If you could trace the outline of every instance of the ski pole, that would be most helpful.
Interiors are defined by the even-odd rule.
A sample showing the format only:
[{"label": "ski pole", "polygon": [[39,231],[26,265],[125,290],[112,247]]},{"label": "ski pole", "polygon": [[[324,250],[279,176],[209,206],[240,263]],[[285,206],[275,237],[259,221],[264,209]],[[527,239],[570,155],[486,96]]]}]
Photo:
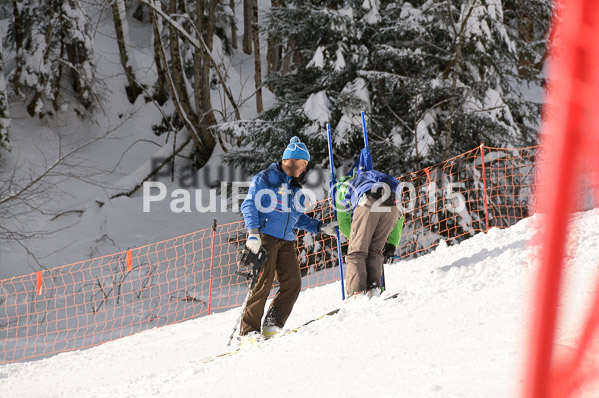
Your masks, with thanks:
[{"label": "ski pole", "polygon": [[245,299],[241,307],[240,315],[239,316],[232,332],[227,343],[227,346],[230,346],[232,340],[238,328],[240,323],[248,301],[253,292],[253,290],[256,284],[258,279],[258,275],[255,275],[252,279],[252,281],[249,288]]},{"label": "ski pole", "polygon": [[[331,171],[331,198],[333,209],[334,221],[337,221],[336,203],[335,198],[336,192],[335,177],[333,157],[332,139],[331,132],[330,124],[327,124],[328,139],[329,149],[329,156]],[[342,254],[339,227],[336,227],[337,249],[338,259],[340,274],[341,289],[342,295],[342,300],[345,300],[344,277]]]},{"label": "ski pole", "polygon": [[213,272],[214,254],[214,250],[217,222],[215,218],[214,221],[212,228],[213,231],[211,245],[211,250],[210,273],[209,295],[208,306],[208,315],[212,314],[211,313],[212,290],[213,282]]},{"label": "ski pole", "polygon": [[369,147],[367,131],[366,123],[365,118],[365,112],[362,111],[361,114],[363,130],[364,139],[364,143],[365,147],[369,153]]}]

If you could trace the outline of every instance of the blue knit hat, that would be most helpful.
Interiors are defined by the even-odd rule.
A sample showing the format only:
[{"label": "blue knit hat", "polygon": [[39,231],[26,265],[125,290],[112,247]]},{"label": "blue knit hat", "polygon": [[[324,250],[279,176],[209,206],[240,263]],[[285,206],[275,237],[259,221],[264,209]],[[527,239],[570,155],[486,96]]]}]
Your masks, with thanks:
[{"label": "blue knit hat", "polygon": [[287,147],[283,154],[282,158],[283,160],[288,159],[303,159],[309,161],[310,159],[310,155],[305,144],[301,142],[297,135],[291,138],[290,142]]}]

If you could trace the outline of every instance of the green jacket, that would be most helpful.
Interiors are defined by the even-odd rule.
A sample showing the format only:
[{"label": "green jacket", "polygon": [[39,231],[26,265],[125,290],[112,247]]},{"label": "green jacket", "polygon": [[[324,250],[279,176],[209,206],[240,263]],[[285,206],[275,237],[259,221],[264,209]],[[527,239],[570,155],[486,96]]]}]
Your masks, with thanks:
[{"label": "green jacket", "polygon": [[[339,204],[337,207],[337,219],[340,231],[348,240],[350,239],[352,215],[351,212],[345,211]],[[396,223],[394,228],[386,241],[395,247],[397,247],[401,238],[405,218],[403,214]],[[335,202],[338,203],[344,200],[346,195],[348,185],[354,176],[345,176],[340,178],[336,186],[336,198]]]}]

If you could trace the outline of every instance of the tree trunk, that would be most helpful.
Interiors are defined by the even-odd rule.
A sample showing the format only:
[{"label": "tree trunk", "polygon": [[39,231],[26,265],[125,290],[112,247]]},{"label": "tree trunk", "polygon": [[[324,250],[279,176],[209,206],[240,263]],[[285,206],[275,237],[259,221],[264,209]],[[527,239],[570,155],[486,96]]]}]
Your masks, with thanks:
[{"label": "tree trunk", "polygon": [[244,31],[242,45],[242,49],[245,54],[252,54],[252,31],[253,13],[252,9],[254,0],[243,0],[244,18]]},{"label": "tree trunk", "polygon": [[[170,92],[178,116],[184,125],[188,130],[195,144],[198,148],[202,146],[200,139],[194,124],[187,116],[186,111],[184,110],[178,95],[178,90],[167,68],[165,76],[167,82],[167,86]],[[167,65],[168,63],[165,52],[160,39],[160,36],[156,36],[159,38],[158,47],[160,58],[163,65]],[[154,14],[153,25],[154,32],[158,31],[158,18]],[[155,11],[151,9],[150,13],[155,13]],[[169,34],[171,33],[169,23]]]},{"label": "tree trunk", "polygon": [[469,9],[462,21],[458,31],[454,25],[454,32],[456,44],[455,54],[453,60],[448,68],[448,72],[453,72],[451,93],[452,97],[450,102],[448,118],[446,122],[446,127],[444,143],[444,157],[449,159],[451,152],[451,148],[452,142],[451,138],[452,130],[452,121],[456,108],[456,102],[457,82],[461,68],[462,49],[462,45],[464,38],[464,33],[470,17],[474,10],[478,6],[471,4]]},{"label": "tree trunk", "polygon": [[[205,118],[209,121],[209,125],[216,124],[216,120],[212,111],[212,108],[210,94],[210,76],[211,64],[209,58],[209,54],[206,54],[203,61],[202,78],[202,86],[203,90],[204,106],[203,110],[205,114]],[[206,29],[205,43],[208,48],[208,51],[212,51],[213,47],[216,18],[216,10],[219,0],[211,0],[209,4],[208,17]]]},{"label": "tree trunk", "polygon": [[230,0],[230,7],[232,11],[233,17],[233,21],[231,27],[231,38],[232,46],[233,50],[238,48],[237,37],[237,28],[235,16],[235,0]]},{"label": "tree trunk", "polygon": [[[279,71],[281,65],[282,51],[282,45],[279,38],[275,38],[269,34],[268,38],[267,57],[267,73]],[[281,0],[272,0],[272,7],[280,7],[284,6],[284,2]]]},{"label": "tree trunk", "polygon": [[453,65],[453,71],[451,91],[452,98],[450,102],[448,117],[446,123],[446,127],[444,147],[444,157],[449,158],[451,154],[451,145],[452,121],[456,108],[456,101],[457,81],[460,69],[461,55],[462,43],[460,38],[457,45],[456,52]]},{"label": "tree trunk", "polygon": [[262,84],[261,69],[260,48],[259,37],[258,14],[258,9],[257,0],[252,0],[253,22],[252,26],[254,53],[255,78],[256,96],[256,109],[259,114],[263,112],[262,90],[261,89]]},{"label": "tree trunk", "polygon": [[281,70],[281,74],[284,75],[288,74],[290,70],[293,58],[295,46],[291,40],[290,39],[286,46],[285,53],[282,62]]},{"label": "tree trunk", "polygon": [[[198,115],[202,115],[204,107],[204,100],[203,95],[204,91],[202,86],[203,66],[206,60],[205,59],[204,51],[196,48],[194,51],[194,58],[193,56],[194,64],[193,74],[194,78],[193,81],[195,105]],[[204,31],[204,0],[196,0],[196,10],[197,14],[196,25],[196,35],[201,36],[196,39],[201,42]]]},{"label": "tree trunk", "polygon": [[282,48],[280,44],[280,40],[269,35],[268,41],[267,56],[267,73],[279,71],[281,64],[282,52]]},{"label": "tree trunk", "polygon": [[[180,24],[167,15],[162,14],[159,9],[152,4],[150,6],[154,15],[154,29],[157,30],[157,14],[161,15],[168,22],[169,28],[170,49],[172,73],[166,73],[167,81],[178,116],[185,126],[189,130],[196,145],[200,169],[209,159],[217,143],[208,128],[216,124],[210,100],[210,92],[209,81],[211,66],[217,67],[210,54],[215,29],[216,11],[218,0],[210,0],[207,20],[204,14],[204,1],[196,0],[197,16],[195,23],[196,39]],[[193,56],[194,67],[193,92],[196,107],[194,112],[187,91],[185,76],[182,68],[179,41],[179,35],[193,44],[194,51]],[[176,14],[177,6],[177,0],[170,0],[168,11],[170,15]],[[159,48],[161,60],[164,66],[167,62],[162,43],[160,42]],[[224,86],[224,81],[221,75],[216,71]],[[233,106],[237,109],[234,100],[231,99]],[[206,38],[202,37],[207,30]]]},{"label": "tree trunk", "polygon": [[[9,131],[10,120],[8,112],[8,98],[6,88],[4,73],[4,61],[2,56],[3,48],[2,44],[2,40],[0,40],[0,147],[10,150],[10,144],[8,135]],[[2,29],[0,27],[0,38],[3,37],[2,33]]]},{"label": "tree trunk", "polygon": [[[155,12],[150,12],[150,18],[153,28],[154,61],[157,69],[157,76],[156,89],[154,96],[159,105],[163,105],[167,101],[168,97],[166,77],[166,70],[168,66],[163,65],[160,55],[161,38],[160,34],[162,31],[162,24],[160,19],[156,17]],[[160,0],[152,0],[152,4],[156,7],[160,9],[162,8],[162,4]]]},{"label": "tree trunk", "polygon": [[[180,104],[190,121],[195,126],[197,126],[198,122],[197,114],[193,111],[187,91],[181,59],[178,32],[173,26],[169,25],[170,50],[172,70],[174,84]],[[169,0],[169,14],[177,14],[177,0]]]},{"label": "tree trunk", "polygon": [[[208,161],[213,151],[216,144],[215,140],[209,128],[217,123],[212,108],[210,93],[210,79],[211,63],[209,58],[210,54],[205,53],[202,60],[202,70],[201,83],[203,103],[200,126],[200,133],[205,146],[202,153],[203,161]],[[218,0],[210,0],[207,19],[205,43],[210,53],[213,48],[214,37],[216,17],[216,9],[218,4]]]},{"label": "tree trunk", "polygon": [[[527,43],[533,42],[534,38],[534,26],[532,20],[528,19],[523,16],[519,19],[518,34],[521,39]],[[519,77],[524,78],[529,74],[529,70],[533,65],[533,60],[519,51],[518,58],[519,56],[519,66],[518,71]]]},{"label": "tree trunk", "polygon": [[127,44],[128,27],[126,19],[126,12],[124,0],[114,0],[111,5],[113,16],[114,24],[120,56],[121,63],[125,72],[128,83],[127,94],[130,103],[134,103],[138,95],[141,95],[142,90],[136,80],[133,69],[130,64],[129,57],[127,51]]},{"label": "tree trunk", "polygon": [[128,84],[126,90],[128,99],[131,103],[135,102],[136,98],[141,94],[143,90],[137,82],[135,75],[135,66],[129,56],[127,50],[129,39],[128,24],[124,0],[111,0],[111,6],[115,30],[121,63],[125,72]]},{"label": "tree trunk", "polygon": [[23,33],[23,27],[21,17],[21,15],[18,10],[18,5],[19,1],[14,0],[12,1],[13,7],[14,29],[14,33],[16,60],[16,65],[15,70],[12,81],[16,93],[20,94],[21,90],[20,83],[20,78],[22,70],[23,60],[23,53],[22,51],[24,38]]},{"label": "tree trunk", "polygon": [[[59,99],[61,90],[61,83],[63,71],[63,62],[59,62],[57,76],[55,80],[54,87],[53,99],[52,101],[55,112],[58,112],[60,107]],[[64,59],[64,54],[65,46],[63,38],[62,31],[61,32],[61,38],[60,42],[61,44],[60,55],[60,59]]]},{"label": "tree trunk", "polygon": [[[210,61],[206,52],[196,48],[194,52],[194,96],[196,103],[196,110],[198,115],[199,133],[203,144],[203,148],[198,148],[202,162],[207,162],[214,149],[215,141],[208,127],[215,125],[216,121],[212,109],[210,94]],[[197,14],[196,27],[198,32],[203,35],[206,30],[205,38],[198,37],[199,43],[203,40],[210,51],[212,48],[214,31],[215,27],[215,13],[218,0],[211,0],[208,7],[208,17],[204,27],[204,0],[197,0]]]}]

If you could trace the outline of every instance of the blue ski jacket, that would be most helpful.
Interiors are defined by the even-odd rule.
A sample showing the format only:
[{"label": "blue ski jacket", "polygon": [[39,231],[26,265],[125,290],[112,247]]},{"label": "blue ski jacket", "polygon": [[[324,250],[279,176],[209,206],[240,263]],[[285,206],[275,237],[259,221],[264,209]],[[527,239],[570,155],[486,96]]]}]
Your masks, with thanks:
[{"label": "blue ski jacket", "polygon": [[396,178],[381,172],[374,170],[369,170],[365,171],[357,171],[353,180],[350,180],[345,198],[345,203],[350,202],[349,210],[352,210],[356,207],[361,196],[372,189],[374,185],[380,183],[387,184],[393,192],[396,192],[399,185],[398,181]]},{"label": "blue ski jacket", "polygon": [[321,221],[312,218],[302,213],[305,206],[305,196],[301,190],[301,185],[293,178],[286,174],[278,163],[272,163],[268,168],[260,172],[252,178],[248,194],[242,204],[241,209],[245,222],[247,230],[257,229],[264,234],[288,241],[296,239],[296,229],[301,229],[315,234],[320,231]]}]

